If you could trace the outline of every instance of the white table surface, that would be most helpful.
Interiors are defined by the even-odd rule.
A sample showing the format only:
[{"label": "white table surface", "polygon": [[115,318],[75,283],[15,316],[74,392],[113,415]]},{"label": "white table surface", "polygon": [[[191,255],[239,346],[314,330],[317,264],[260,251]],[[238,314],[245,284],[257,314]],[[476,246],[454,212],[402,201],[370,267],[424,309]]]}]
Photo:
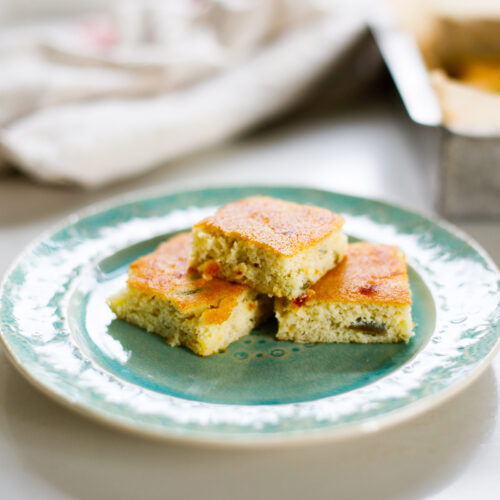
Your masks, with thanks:
[{"label": "white table surface", "polygon": [[[391,429],[366,437],[305,447],[258,451],[225,451],[160,443],[121,433],[87,420],[56,404],[28,384],[9,364],[0,350],[0,499],[147,499],[151,498],[202,499],[401,499],[425,498],[448,499],[500,499],[500,429],[499,406],[500,355],[486,372],[458,396],[426,414]],[[324,117],[293,122],[164,167],[141,178],[93,192],[36,185],[19,175],[0,179],[0,274],[33,237],[62,217],[83,206],[135,189],[161,185],[168,189],[215,184],[263,183],[308,185],[387,200],[431,213],[430,196],[422,172],[435,162],[436,138],[432,132],[413,127],[394,100],[373,104],[359,104]],[[475,223],[459,224],[482,244],[496,261],[500,263],[500,223]]]}]

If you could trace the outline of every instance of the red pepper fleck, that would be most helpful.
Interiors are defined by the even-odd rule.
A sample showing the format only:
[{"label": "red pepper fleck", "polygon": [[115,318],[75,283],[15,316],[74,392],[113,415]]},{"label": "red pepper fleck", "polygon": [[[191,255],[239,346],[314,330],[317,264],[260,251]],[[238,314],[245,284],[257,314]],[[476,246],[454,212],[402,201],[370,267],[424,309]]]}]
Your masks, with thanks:
[{"label": "red pepper fleck", "polygon": [[314,291],[309,289],[301,295],[292,301],[294,305],[299,306],[299,307],[304,305],[308,299],[312,297],[315,293]]},{"label": "red pepper fleck", "polygon": [[377,289],[377,285],[373,284],[369,284],[361,287],[360,287],[359,291],[360,293],[365,295],[369,295],[373,294],[376,290]]},{"label": "red pepper fleck", "polygon": [[207,262],[201,266],[202,276],[204,279],[209,280],[216,276],[220,269],[220,267],[218,263],[214,261],[209,261]]}]

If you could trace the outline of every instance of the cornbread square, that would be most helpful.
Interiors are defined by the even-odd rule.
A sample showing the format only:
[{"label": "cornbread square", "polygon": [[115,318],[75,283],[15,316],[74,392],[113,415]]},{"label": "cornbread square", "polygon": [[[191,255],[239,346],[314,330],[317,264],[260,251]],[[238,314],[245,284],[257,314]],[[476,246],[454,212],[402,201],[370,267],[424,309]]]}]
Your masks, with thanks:
[{"label": "cornbread square", "polygon": [[275,299],[275,310],[279,325],[277,338],[281,340],[289,340],[301,343],[328,342],[355,343],[389,343],[403,341],[408,342],[412,336],[411,297],[404,253],[395,246],[366,243],[356,243],[349,245],[346,258],[308,291],[306,297],[291,301],[284,299]]},{"label": "cornbread square", "polygon": [[168,343],[173,346],[182,344],[201,356],[209,356],[250,332],[254,326],[271,312],[270,298],[259,296],[257,292],[244,285],[231,283],[218,279],[206,280],[192,275],[188,270],[188,260],[191,249],[191,234],[185,233],[174,237],[161,245],[152,253],[140,258],[130,265],[127,287],[108,299],[108,304],[117,317],[166,338]]},{"label": "cornbread square", "polygon": [[347,238],[342,232],[343,218],[323,208],[301,205],[268,197],[251,197],[225,206],[193,227],[193,245],[190,264],[199,270],[205,277],[216,276],[235,282],[246,284],[265,295],[292,298],[300,296],[312,284],[316,282],[342,259],[346,252]]}]

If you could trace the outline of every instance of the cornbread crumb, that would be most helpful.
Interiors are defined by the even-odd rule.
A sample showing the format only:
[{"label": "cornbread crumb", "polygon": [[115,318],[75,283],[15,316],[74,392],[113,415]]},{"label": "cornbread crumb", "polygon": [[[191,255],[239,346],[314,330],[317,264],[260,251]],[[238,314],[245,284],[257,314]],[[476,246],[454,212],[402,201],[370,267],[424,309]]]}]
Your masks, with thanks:
[{"label": "cornbread crumb", "polygon": [[343,258],[347,245],[347,238],[342,232],[343,218],[323,208],[302,205],[266,197],[253,197],[229,204],[193,227],[193,240],[191,264],[207,277],[212,275],[249,286],[262,293],[272,296],[294,298],[299,296]]}]

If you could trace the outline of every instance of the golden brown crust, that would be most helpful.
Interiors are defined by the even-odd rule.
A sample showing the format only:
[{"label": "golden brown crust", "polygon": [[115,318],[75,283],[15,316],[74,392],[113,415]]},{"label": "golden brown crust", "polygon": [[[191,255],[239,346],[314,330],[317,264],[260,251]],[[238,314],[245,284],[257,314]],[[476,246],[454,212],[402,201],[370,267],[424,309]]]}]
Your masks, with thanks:
[{"label": "golden brown crust", "polygon": [[311,288],[313,292],[306,302],[325,301],[323,302],[382,303],[397,305],[406,305],[411,304],[411,299],[405,257],[398,247],[389,245],[366,243],[355,243],[348,246],[347,255],[339,265],[328,273]]},{"label": "golden brown crust", "polygon": [[339,231],[345,222],[342,217],[323,208],[303,205],[267,197],[251,197],[224,206],[214,215],[207,218],[195,225],[211,233],[219,233],[243,239],[268,248],[279,254],[286,256],[292,256],[324,239],[334,231]]},{"label": "golden brown crust", "polygon": [[169,301],[179,309],[185,312],[195,310],[202,312],[202,320],[208,324],[219,324],[227,320],[237,303],[238,297],[249,288],[244,285],[231,283],[216,278],[207,280],[193,276],[189,271],[189,258],[191,247],[191,233],[183,233],[163,243],[152,253],[140,258],[131,264],[128,282],[129,286]]}]

